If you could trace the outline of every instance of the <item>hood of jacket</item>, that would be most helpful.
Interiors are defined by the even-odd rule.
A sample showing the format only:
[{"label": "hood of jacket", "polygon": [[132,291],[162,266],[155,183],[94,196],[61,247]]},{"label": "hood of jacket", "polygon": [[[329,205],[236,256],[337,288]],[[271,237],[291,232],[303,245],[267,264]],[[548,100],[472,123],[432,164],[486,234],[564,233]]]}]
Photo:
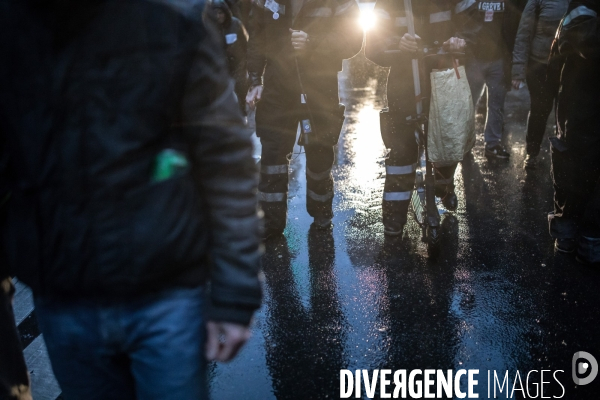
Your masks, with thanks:
[{"label": "hood of jacket", "polygon": [[222,0],[212,0],[210,4],[211,9],[213,13],[218,9],[225,13],[225,20],[223,24],[222,24],[224,28],[228,28],[231,25],[233,16],[231,10],[226,1]]}]

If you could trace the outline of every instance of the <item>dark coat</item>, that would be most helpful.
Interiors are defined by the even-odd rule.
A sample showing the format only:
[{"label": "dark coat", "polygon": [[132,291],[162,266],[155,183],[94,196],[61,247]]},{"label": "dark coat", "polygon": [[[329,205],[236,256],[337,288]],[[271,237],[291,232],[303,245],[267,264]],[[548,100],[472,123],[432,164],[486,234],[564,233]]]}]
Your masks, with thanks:
[{"label": "dark coat", "polygon": [[240,20],[232,15],[233,14],[224,0],[212,0],[210,4],[213,10],[220,9],[225,15],[225,21],[220,27],[224,42],[227,56],[229,73],[235,81],[235,92],[237,96],[241,111],[245,114],[245,108],[246,102],[245,100],[248,89],[247,64],[247,50],[248,34],[244,26]]},{"label": "dark coat", "polygon": [[[367,35],[365,53],[367,58],[382,66],[391,67],[387,88],[387,93],[390,110],[413,115],[415,111],[415,91],[412,70],[411,55],[401,54],[387,54],[386,50],[397,50],[402,36],[408,32],[408,28],[403,1],[393,0],[379,0],[375,5],[376,25]],[[422,39],[419,45],[437,52],[444,42],[455,35],[454,16],[455,0],[421,0],[412,2],[415,33]],[[427,86],[423,81],[422,90]]]},{"label": "dark coat", "polygon": [[522,14],[516,38],[513,52],[512,75],[513,79],[525,80],[527,65],[530,59],[538,63],[547,63],[550,52],[552,42],[559,24],[567,9],[570,0],[529,0]]},{"label": "dark coat", "polygon": [[561,63],[560,89],[558,94],[556,115],[558,136],[572,151],[580,154],[593,153],[596,158],[600,157],[600,120],[597,115],[600,105],[600,17],[600,2],[591,0],[573,0],[570,4],[566,15],[561,24],[553,49],[557,61]]},{"label": "dark coat", "polygon": [[[468,56],[481,61],[494,61],[502,59],[504,63],[504,70],[505,84],[509,88],[511,77],[510,70],[512,63],[512,54],[521,13],[525,4],[524,0],[462,0],[456,6],[457,35],[467,41],[466,51]],[[495,10],[491,16],[485,12]]]},{"label": "dark coat", "polygon": [[220,0],[224,2],[225,2],[227,6],[231,12],[232,16],[238,19],[241,19],[240,1],[238,0]]},{"label": "dark coat", "polygon": [[300,94],[296,64],[296,55],[291,43],[289,29],[305,31],[309,36],[308,48],[303,56],[297,58],[305,82],[317,91],[329,90],[333,88],[337,91],[337,72],[342,69],[342,60],[351,57],[359,52],[362,44],[363,33],[358,24],[360,10],[355,0],[306,0],[296,17],[292,16],[291,0],[281,0],[277,3],[280,7],[277,13],[264,7],[265,0],[257,0],[251,15],[251,31],[248,54],[248,69],[253,85],[262,84],[264,72],[265,96],[272,91],[287,97],[289,92]]},{"label": "dark coat", "polygon": [[[0,143],[4,143],[0,159],[8,157],[8,165],[1,171],[13,196],[7,206],[7,221],[0,226],[0,233],[10,267],[37,295],[71,297],[125,298],[165,288],[202,285],[210,276],[216,319],[248,323],[254,309],[260,305],[258,220],[256,206],[256,175],[250,133],[245,130],[226,71],[223,50],[211,29],[202,20],[204,1],[177,2],[133,0],[47,1],[2,1],[0,13],[0,53],[7,62],[0,63]],[[151,182],[158,154],[167,148],[177,148],[189,159],[189,167],[164,181]]]},{"label": "dark coat", "polygon": [[[359,52],[362,44],[363,34],[359,24],[360,10],[355,0],[305,0],[297,15],[293,17],[291,0],[268,1],[257,0],[252,11],[248,55],[248,70],[252,85],[264,84],[262,99],[258,106],[257,115],[257,124],[268,123],[261,120],[262,108],[267,104],[276,104],[281,110],[292,110],[300,103],[301,93],[306,94],[312,121],[316,128],[312,139],[326,145],[333,145],[337,143],[344,118],[339,103],[337,74],[342,68],[342,61],[353,56]],[[309,41],[303,54],[297,54],[292,45],[290,29],[307,32]]]}]

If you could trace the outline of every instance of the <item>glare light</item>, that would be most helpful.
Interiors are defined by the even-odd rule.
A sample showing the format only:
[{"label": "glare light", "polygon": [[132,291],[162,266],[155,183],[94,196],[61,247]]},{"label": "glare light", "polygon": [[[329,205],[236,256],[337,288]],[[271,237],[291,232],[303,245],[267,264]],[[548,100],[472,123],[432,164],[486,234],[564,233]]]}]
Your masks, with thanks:
[{"label": "glare light", "polygon": [[371,29],[375,24],[375,15],[372,10],[362,10],[359,22],[363,30],[367,31]]}]

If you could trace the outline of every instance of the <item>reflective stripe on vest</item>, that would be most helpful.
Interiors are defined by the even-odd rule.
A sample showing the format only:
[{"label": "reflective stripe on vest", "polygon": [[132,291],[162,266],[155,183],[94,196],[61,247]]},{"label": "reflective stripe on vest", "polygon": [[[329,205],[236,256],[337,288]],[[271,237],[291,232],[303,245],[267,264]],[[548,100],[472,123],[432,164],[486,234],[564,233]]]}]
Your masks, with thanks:
[{"label": "reflective stripe on vest", "polygon": [[266,202],[281,202],[285,201],[286,197],[286,193],[268,193],[258,191],[258,197],[259,201]]},{"label": "reflective stripe on vest", "polygon": [[314,200],[320,202],[326,202],[332,199],[333,197],[333,192],[329,192],[323,195],[316,194],[316,193],[309,189],[307,191],[308,198],[309,197]]},{"label": "reflective stripe on vest", "polygon": [[416,169],[416,164],[411,164],[413,165],[401,166],[386,166],[386,174],[393,175],[404,175],[413,173]]},{"label": "reflective stripe on vest", "polygon": [[406,201],[410,200],[412,193],[411,191],[406,191],[404,192],[384,192],[383,196],[383,200],[386,201]]},{"label": "reflective stripe on vest", "polygon": [[265,165],[261,165],[261,173],[269,175],[283,174],[287,174],[288,172],[288,165],[273,165],[269,166]]}]

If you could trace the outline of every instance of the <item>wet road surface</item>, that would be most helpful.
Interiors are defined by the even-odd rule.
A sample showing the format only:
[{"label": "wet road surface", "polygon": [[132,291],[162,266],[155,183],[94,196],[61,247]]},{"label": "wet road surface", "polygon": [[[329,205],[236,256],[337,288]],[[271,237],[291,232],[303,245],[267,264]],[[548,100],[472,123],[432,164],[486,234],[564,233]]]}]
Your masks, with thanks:
[{"label": "wet road surface", "polygon": [[[571,257],[554,254],[545,214],[553,208],[549,153],[545,142],[540,168],[526,173],[522,166],[525,153],[525,125],[528,109],[528,91],[510,92],[505,105],[507,140],[513,154],[509,162],[489,162],[483,157],[482,116],[478,116],[478,143],[457,170],[456,179],[459,208],[455,213],[444,215],[441,257],[435,262],[429,259],[415,220],[409,219],[403,238],[384,238],[381,217],[385,151],[379,133],[379,111],[384,105],[385,72],[359,57],[346,64],[341,77],[341,96],[347,105],[347,118],[337,149],[333,229],[325,231],[311,229],[312,220],[305,210],[305,160],[300,148],[296,148],[291,170],[288,225],[284,236],[266,241],[263,259],[265,297],[263,306],[255,316],[252,338],[232,364],[210,366],[210,390],[214,400],[339,399],[340,369],[453,369],[479,369],[478,398],[487,398],[487,371],[496,371],[501,381],[508,370],[511,384],[518,369],[524,382],[529,370],[561,370],[557,376],[565,391],[564,399],[598,399],[600,391],[600,377],[590,385],[576,387],[571,378],[571,359],[576,351],[586,351],[600,359],[600,270],[578,265]],[[30,291],[17,281],[15,312],[30,372],[34,399],[54,400],[60,394],[37,326]],[[547,372],[544,396],[561,395],[563,391]],[[541,381],[539,372],[532,375],[530,396],[541,398],[532,385]],[[524,398],[518,390],[513,398]],[[552,119],[546,132],[552,133]],[[505,392],[496,398],[507,398]]]},{"label": "wet road surface", "polygon": [[[411,218],[402,238],[384,238],[381,217],[385,151],[379,133],[379,109],[383,107],[381,80],[364,78],[357,70],[380,78],[386,74],[360,59],[352,60],[352,77],[342,74],[343,97],[349,107],[334,166],[335,190],[333,229],[326,231],[311,229],[312,219],[305,210],[304,155],[294,154],[291,170],[288,223],[284,237],[267,240],[263,259],[265,302],[255,318],[252,338],[237,359],[230,364],[211,366],[211,393],[215,399],[338,399],[340,369],[480,369],[479,398],[487,398],[487,370],[494,370],[503,375],[508,369],[511,383],[518,369],[524,378],[529,370],[563,370],[556,375],[565,388],[565,399],[596,399],[600,393],[598,381],[578,388],[571,378],[571,357],[580,349],[600,357],[600,271],[579,265],[569,256],[555,255],[547,227],[547,212],[552,210],[552,191],[548,145],[546,140],[539,169],[527,172],[523,168],[528,97],[526,89],[508,94],[506,106],[506,142],[513,152],[509,162],[490,162],[483,157],[482,116],[478,115],[478,143],[457,169],[456,180],[459,210],[443,216],[442,254],[436,262],[429,260],[417,226]],[[545,396],[560,395],[563,389],[546,373]],[[530,380],[539,382],[541,376],[533,374]],[[550,118],[547,133],[553,132]]]}]

